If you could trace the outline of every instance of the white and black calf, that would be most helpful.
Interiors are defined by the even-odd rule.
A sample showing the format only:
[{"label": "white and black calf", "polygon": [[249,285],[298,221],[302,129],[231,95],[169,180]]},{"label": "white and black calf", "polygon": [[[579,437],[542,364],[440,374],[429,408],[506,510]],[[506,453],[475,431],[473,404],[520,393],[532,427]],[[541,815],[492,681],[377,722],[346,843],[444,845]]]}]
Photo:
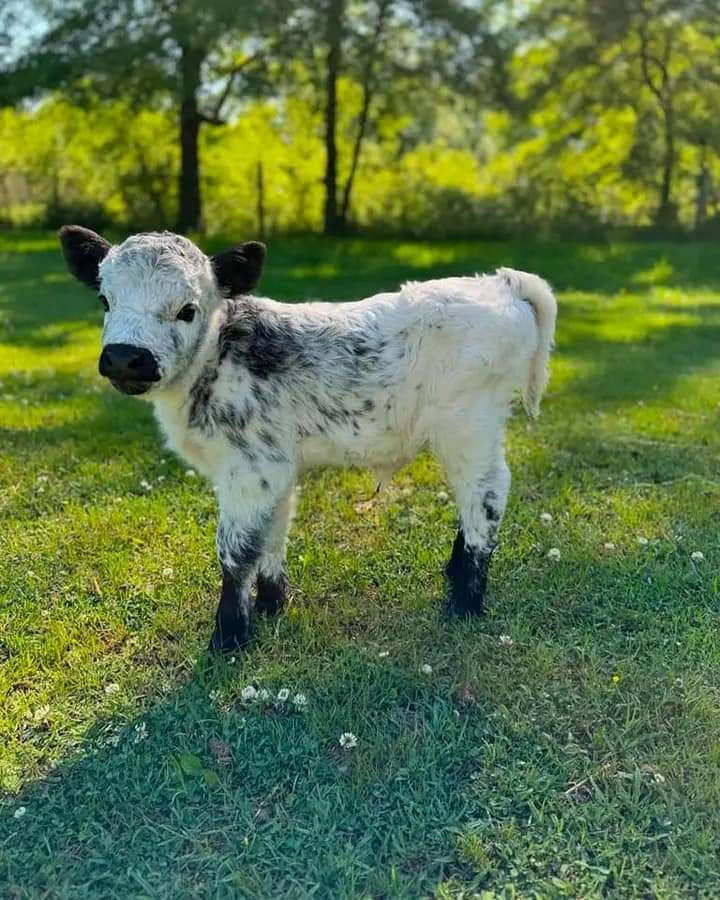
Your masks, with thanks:
[{"label": "white and black calf", "polygon": [[106,310],[99,370],[119,391],[149,398],[171,448],[213,481],[219,501],[217,548],[222,570],[222,589],[211,647],[228,651],[248,641],[251,588],[257,584],[256,607],[271,614],[282,608],[287,593],[286,544],[298,475],[318,464],[370,466],[382,482],[425,447],[436,454],[444,468],[460,509],[460,526],[447,567],[450,611],[464,615],[482,612],[489,565],[511,482],[502,440],[514,393],[521,392],[528,413],[535,416],[545,387],[557,307],[549,287],[539,277],[505,268],[490,276],[443,279],[413,284],[357,302],[286,304],[249,295],[262,271],[265,247],[251,241],[210,259],[188,240],[172,233],[134,235],[116,247],[85,228],[66,226],[59,234],[70,271],[97,291]]}]

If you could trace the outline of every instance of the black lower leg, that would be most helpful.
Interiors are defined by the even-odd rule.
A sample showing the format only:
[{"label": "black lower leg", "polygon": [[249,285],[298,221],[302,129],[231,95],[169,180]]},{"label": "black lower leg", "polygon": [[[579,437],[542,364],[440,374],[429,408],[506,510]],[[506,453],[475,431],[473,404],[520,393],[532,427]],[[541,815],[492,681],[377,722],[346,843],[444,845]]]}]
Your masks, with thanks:
[{"label": "black lower leg", "polygon": [[247,591],[232,575],[229,570],[223,567],[223,575],[221,595],[216,614],[216,623],[214,632],[211,639],[209,649],[215,651],[231,651],[239,648],[248,642],[250,618],[249,614],[250,606]]},{"label": "black lower leg", "polygon": [[466,543],[464,532],[461,528],[456,535],[450,559],[446,567],[445,572],[449,585],[449,593],[447,611],[453,614],[463,616],[483,614],[489,567],[494,546],[482,549],[470,546]]},{"label": "black lower leg", "polygon": [[289,582],[285,571],[272,576],[258,573],[257,580],[256,608],[258,612],[271,616],[280,612],[286,604],[289,586]]}]

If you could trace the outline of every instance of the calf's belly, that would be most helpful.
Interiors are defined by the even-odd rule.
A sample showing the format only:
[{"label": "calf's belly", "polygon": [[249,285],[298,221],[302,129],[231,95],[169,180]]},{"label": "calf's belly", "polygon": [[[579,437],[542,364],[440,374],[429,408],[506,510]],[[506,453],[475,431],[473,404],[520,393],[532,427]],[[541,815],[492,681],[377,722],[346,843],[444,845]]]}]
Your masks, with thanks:
[{"label": "calf's belly", "polygon": [[302,440],[298,448],[299,467],[301,472],[317,467],[336,466],[346,466],[368,468],[377,473],[383,481],[388,479],[391,474],[413,458],[421,448],[422,441],[390,431],[380,435],[366,436],[353,434],[336,436],[313,436]]}]

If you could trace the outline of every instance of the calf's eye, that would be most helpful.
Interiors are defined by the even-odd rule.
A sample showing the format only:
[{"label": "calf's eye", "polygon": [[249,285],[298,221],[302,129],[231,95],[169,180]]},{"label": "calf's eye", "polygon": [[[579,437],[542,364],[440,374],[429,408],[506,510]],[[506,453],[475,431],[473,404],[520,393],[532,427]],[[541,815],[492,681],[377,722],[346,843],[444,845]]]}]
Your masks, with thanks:
[{"label": "calf's eye", "polygon": [[195,316],[196,308],[192,304],[188,304],[181,309],[177,315],[176,319],[185,322],[192,322]]},{"label": "calf's eye", "polygon": [[106,312],[109,311],[109,303],[107,299],[104,295],[99,295],[99,298],[103,308]]}]

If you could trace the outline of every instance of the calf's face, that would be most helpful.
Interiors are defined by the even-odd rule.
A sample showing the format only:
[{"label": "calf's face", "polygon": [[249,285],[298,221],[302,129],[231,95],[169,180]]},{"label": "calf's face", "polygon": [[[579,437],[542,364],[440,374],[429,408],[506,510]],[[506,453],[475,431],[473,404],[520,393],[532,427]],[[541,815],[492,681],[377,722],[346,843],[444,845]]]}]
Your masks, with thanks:
[{"label": "calf's face", "polygon": [[93,231],[75,225],[62,227],[59,235],[68,268],[79,280],[97,291],[105,312],[99,370],[120,392],[139,395],[171,385],[189,366],[200,344],[210,315],[224,297],[247,293],[256,285],[262,271],[265,249],[262,244],[248,241],[210,259],[187,238],[167,232],[134,235],[115,247]]}]

